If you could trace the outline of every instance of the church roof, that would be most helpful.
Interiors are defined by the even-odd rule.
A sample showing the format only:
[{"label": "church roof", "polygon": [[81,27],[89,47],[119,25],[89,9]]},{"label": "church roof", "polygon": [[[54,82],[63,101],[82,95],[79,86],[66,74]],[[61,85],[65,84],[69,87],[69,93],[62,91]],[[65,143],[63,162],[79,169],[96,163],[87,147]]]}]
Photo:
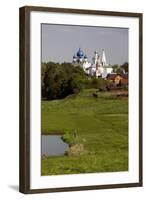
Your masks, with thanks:
[{"label": "church roof", "polygon": [[104,68],[112,68],[112,66],[110,65],[105,65]]},{"label": "church roof", "polygon": [[84,57],[84,53],[81,49],[80,47],[76,55],[78,56],[76,57],[83,58]]}]

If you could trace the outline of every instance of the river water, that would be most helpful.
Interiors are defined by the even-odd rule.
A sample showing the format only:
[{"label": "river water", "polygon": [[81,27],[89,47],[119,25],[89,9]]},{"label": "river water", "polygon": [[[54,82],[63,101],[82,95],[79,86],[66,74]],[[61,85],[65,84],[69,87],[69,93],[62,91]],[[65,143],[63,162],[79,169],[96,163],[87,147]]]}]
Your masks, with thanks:
[{"label": "river water", "polygon": [[70,146],[61,139],[61,135],[42,135],[41,146],[41,153],[42,155],[51,156],[60,156],[65,154],[65,151],[67,151],[69,147]]}]

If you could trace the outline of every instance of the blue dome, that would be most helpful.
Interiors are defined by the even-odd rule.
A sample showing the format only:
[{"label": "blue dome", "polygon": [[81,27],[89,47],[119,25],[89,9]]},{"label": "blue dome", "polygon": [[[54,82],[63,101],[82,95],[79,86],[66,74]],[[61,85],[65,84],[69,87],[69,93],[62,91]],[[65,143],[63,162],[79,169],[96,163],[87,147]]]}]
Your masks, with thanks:
[{"label": "blue dome", "polygon": [[76,55],[78,56],[76,57],[83,58],[84,57],[84,53],[79,47],[79,49]]}]

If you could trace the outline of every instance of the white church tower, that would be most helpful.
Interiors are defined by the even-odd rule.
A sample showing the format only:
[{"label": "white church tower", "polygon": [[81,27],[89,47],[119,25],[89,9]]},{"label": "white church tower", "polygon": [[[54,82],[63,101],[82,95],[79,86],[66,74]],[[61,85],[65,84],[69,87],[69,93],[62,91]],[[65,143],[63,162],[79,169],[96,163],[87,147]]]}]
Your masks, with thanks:
[{"label": "white church tower", "polygon": [[101,62],[103,67],[107,65],[106,60],[105,53],[104,49],[102,49],[102,53]]},{"label": "white church tower", "polygon": [[95,50],[93,60],[93,64],[97,65],[96,64],[99,57],[97,50],[96,52]]}]

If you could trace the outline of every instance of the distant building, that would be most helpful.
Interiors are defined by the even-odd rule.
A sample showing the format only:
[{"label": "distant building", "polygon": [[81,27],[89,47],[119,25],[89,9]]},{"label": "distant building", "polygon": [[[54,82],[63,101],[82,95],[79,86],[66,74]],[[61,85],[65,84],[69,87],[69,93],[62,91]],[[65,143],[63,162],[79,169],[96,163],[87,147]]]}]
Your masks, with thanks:
[{"label": "distant building", "polygon": [[108,74],[107,77],[107,79],[113,82],[114,83],[116,84],[114,85],[122,85],[120,84],[128,85],[128,74],[127,73],[123,74],[119,74],[113,73],[112,74]]},{"label": "distant building", "polygon": [[94,53],[94,55],[92,59],[92,63],[88,61],[88,60],[87,56],[86,56],[81,48],[80,47],[76,54],[74,54],[73,59],[73,63],[76,67],[78,65],[83,67],[84,70],[86,74],[91,75],[89,76],[93,76],[105,78],[107,77],[107,74],[112,73],[113,70],[111,66],[106,63],[106,59],[105,52],[106,51],[102,50],[102,55],[100,56],[96,50]]}]

